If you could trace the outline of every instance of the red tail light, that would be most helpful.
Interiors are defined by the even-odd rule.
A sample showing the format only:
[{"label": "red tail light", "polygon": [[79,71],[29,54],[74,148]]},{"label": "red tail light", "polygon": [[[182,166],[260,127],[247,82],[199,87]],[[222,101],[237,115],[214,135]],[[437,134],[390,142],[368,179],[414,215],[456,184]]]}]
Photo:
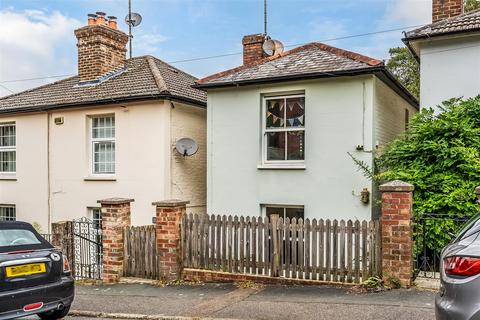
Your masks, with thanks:
[{"label": "red tail light", "polygon": [[468,277],[473,276],[480,274],[480,258],[456,256],[451,256],[453,257],[448,257],[444,259],[444,269],[446,274],[449,275]]},{"label": "red tail light", "polygon": [[25,312],[30,311],[37,310],[43,307],[43,302],[36,302],[38,303],[34,303],[24,306],[23,309]]},{"label": "red tail light", "polygon": [[70,272],[71,271],[69,263],[67,257],[65,255],[61,255],[63,256],[63,272],[66,273]]}]

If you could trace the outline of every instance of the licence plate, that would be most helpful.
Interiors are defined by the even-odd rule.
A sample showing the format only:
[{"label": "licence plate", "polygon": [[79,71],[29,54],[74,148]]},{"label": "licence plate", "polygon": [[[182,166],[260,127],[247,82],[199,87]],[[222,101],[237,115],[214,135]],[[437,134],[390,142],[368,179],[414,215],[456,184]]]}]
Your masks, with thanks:
[{"label": "licence plate", "polygon": [[45,263],[36,263],[32,264],[28,264],[12,266],[6,267],[6,276],[9,277],[16,277],[20,276],[37,274],[46,272],[46,267]]}]

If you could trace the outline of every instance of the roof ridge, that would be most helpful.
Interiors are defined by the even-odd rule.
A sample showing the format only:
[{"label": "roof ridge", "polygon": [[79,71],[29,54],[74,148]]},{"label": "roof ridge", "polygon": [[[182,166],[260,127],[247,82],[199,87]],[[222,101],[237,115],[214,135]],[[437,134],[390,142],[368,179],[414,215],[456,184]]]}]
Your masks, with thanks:
[{"label": "roof ridge", "polygon": [[154,60],[154,57],[147,55],[146,57],[147,63],[148,61],[149,68],[154,78],[156,85],[160,92],[168,92],[168,88],[165,81],[162,76],[160,71],[157,66]]},{"label": "roof ridge", "polygon": [[152,55],[145,55],[151,57],[154,61],[162,63],[178,72],[183,74],[195,80],[198,80],[198,78],[176,67],[167,62]]},{"label": "roof ridge", "polygon": [[382,60],[380,60],[364,55],[351,51],[332,46],[323,43],[317,42],[313,43],[319,48],[323,50],[328,51],[335,54],[360,62],[365,63],[371,66],[376,66],[380,65],[384,63]]},{"label": "roof ridge", "polygon": [[342,49],[327,45],[323,43],[317,42],[310,42],[279,54],[261,59],[254,63],[248,65],[244,65],[240,66],[210,75],[201,79],[197,80],[197,84],[202,84],[220,77],[226,76],[233,73],[254,67],[261,64],[279,59],[286,56],[311,48],[317,48],[321,50],[327,51],[340,56],[356,61],[368,64],[370,66],[375,66],[384,65],[383,61],[376,59],[350,51]]}]

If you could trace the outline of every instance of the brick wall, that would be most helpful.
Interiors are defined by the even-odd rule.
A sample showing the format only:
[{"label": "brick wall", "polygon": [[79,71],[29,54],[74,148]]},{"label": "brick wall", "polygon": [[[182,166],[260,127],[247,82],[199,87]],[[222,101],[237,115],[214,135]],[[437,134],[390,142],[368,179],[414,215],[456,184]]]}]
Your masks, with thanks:
[{"label": "brick wall", "polygon": [[265,39],[265,35],[261,34],[250,35],[244,36],[242,40],[243,48],[243,65],[247,66],[255,63],[265,58],[265,56],[262,45],[263,45]]},{"label": "brick wall", "polygon": [[88,25],[76,30],[74,35],[77,37],[78,59],[78,75],[80,81],[88,81],[95,80],[108,73],[114,71],[123,67],[125,63],[126,45],[128,41],[128,36],[121,31],[112,28],[107,25],[97,25]]},{"label": "brick wall", "polygon": [[446,19],[460,15],[463,11],[463,0],[432,0],[432,22],[434,23],[441,20]]},{"label": "brick wall", "polygon": [[123,274],[124,250],[124,246],[123,231],[124,227],[131,225],[131,214],[130,203],[134,201],[133,199],[115,198],[108,198],[110,199],[100,200],[97,202],[101,204],[102,222],[103,266],[103,283],[116,283]]},{"label": "brick wall", "polygon": [[380,221],[382,232],[382,273],[385,278],[391,277],[398,279],[403,287],[410,287],[412,284],[413,262],[413,241],[412,224],[411,222],[412,216],[413,194],[414,186],[398,180],[381,185],[379,190],[382,194],[382,209]]},{"label": "brick wall", "polygon": [[156,208],[156,227],[157,253],[159,261],[160,275],[162,280],[168,281],[172,281],[180,279],[182,267],[181,229],[181,224],[183,215],[186,214],[186,206],[189,202],[188,201],[172,200],[167,200],[152,203]]}]

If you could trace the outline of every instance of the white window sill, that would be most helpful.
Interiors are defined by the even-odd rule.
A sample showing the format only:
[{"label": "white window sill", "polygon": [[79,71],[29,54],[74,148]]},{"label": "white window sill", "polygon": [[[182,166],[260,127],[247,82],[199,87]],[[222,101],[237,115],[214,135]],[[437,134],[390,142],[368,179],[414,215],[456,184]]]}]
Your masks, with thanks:
[{"label": "white window sill", "polygon": [[306,168],[305,164],[303,163],[288,163],[282,164],[278,163],[280,164],[262,164],[257,166],[257,169],[262,170],[305,170]]},{"label": "white window sill", "polygon": [[115,176],[89,176],[84,178],[84,181],[115,181],[117,180]]},{"label": "white window sill", "polygon": [[16,181],[17,179],[16,174],[3,173],[1,174],[0,175],[0,180],[5,180]]}]

